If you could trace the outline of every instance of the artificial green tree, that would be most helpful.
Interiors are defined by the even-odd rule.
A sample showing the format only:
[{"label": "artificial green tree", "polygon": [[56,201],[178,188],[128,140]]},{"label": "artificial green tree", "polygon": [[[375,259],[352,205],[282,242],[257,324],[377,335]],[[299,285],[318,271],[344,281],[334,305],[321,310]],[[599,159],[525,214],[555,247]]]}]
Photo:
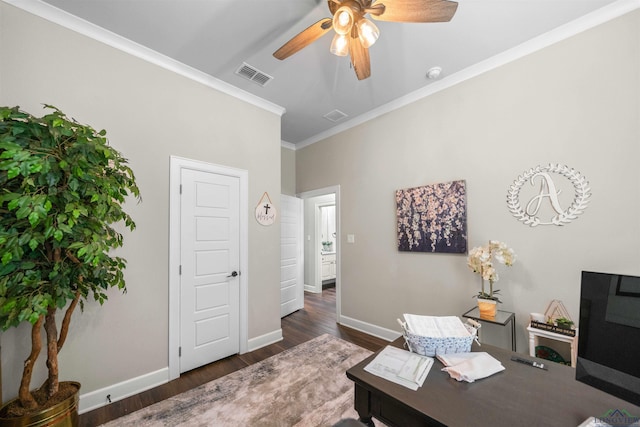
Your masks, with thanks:
[{"label": "artificial green tree", "polygon": [[[5,330],[25,322],[31,323],[31,351],[24,363],[18,399],[25,411],[36,409],[43,402],[37,402],[30,388],[31,378],[35,363],[42,348],[42,329],[46,334],[47,380],[38,390],[49,399],[59,391],[58,354],[67,337],[71,316],[78,304],[82,310],[85,301],[92,298],[101,304],[107,299],[107,289],[114,287],[126,292],[123,271],[127,261],[111,253],[112,249],[123,246],[123,235],[114,227],[119,222],[132,231],[136,224],[122,208],[129,195],[141,200],[134,175],[125,158],[107,142],[105,130],[98,132],[69,118],[55,107],[46,105],[47,114],[38,118],[15,107],[0,107],[0,329]],[[56,312],[64,310],[60,328],[56,325]]]}]

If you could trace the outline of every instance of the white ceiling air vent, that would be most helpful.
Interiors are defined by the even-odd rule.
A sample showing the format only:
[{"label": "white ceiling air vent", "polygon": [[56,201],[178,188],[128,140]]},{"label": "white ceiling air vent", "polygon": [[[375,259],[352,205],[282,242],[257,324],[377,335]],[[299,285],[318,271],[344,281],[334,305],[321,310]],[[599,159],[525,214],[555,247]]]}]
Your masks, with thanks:
[{"label": "white ceiling air vent", "polygon": [[252,66],[246,63],[244,63],[236,70],[236,74],[264,87],[265,85],[274,78],[264,73]]},{"label": "white ceiling air vent", "polygon": [[336,109],[324,115],[323,117],[330,121],[335,122],[339,121],[347,117],[347,114],[339,110]]}]

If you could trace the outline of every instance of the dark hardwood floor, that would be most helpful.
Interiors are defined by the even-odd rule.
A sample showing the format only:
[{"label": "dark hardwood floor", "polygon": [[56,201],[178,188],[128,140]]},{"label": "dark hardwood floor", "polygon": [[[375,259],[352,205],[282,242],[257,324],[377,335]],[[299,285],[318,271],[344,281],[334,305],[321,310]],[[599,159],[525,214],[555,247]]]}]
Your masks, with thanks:
[{"label": "dark hardwood floor", "polygon": [[335,308],[336,300],[335,288],[327,288],[320,294],[305,293],[305,308],[296,312],[282,319],[283,340],[279,342],[242,355],[235,355],[188,372],[183,374],[177,379],[162,385],[87,413],[80,415],[80,426],[96,426],[132,412],[238,370],[321,335],[326,333],[336,336],[372,351],[376,351],[386,345],[387,341],[337,324]]}]

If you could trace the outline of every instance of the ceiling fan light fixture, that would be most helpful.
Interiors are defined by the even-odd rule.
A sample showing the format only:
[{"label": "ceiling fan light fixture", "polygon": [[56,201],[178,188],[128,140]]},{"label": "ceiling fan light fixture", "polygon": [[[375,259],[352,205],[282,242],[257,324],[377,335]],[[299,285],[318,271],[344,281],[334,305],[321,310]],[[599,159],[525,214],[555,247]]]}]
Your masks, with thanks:
[{"label": "ceiling fan light fixture", "polygon": [[342,34],[335,34],[330,47],[330,52],[337,56],[348,56],[349,50],[348,39],[346,35]]},{"label": "ceiling fan light fixture", "polygon": [[358,29],[358,35],[360,40],[363,47],[368,48],[374,44],[379,37],[380,33],[379,30],[375,24],[366,18],[363,18],[358,21],[357,25]]},{"label": "ceiling fan light fixture", "polygon": [[348,6],[343,6],[338,9],[334,15],[333,20],[333,27],[336,32],[341,35],[348,34],[351,30],[353,26],[355,19],[352,9]]}]

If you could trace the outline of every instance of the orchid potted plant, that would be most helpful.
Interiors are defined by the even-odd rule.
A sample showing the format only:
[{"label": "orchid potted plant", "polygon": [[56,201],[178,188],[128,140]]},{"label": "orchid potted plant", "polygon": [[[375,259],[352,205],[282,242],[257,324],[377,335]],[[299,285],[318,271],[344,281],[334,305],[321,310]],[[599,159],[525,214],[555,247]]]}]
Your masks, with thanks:
[{"label": "orchid potted plant", "polygon": [[[496,303],[501,302],[498,296],[499,290],[494,290],[493,285],[499,278],[498,274],[493,262],[494,259],[500,263],[511,267],[516,261],[516,253],[504,243],[499,241],[491,240],[487,245],[479,247],[475,247],[469,252],[468,259],[468,266],[474,273],[478,273],[481,277],[481,289],[477,296],[481,317],[495,317],[496,309]],[[485,287],[485,281],[489,282],[488,291]]]}]

